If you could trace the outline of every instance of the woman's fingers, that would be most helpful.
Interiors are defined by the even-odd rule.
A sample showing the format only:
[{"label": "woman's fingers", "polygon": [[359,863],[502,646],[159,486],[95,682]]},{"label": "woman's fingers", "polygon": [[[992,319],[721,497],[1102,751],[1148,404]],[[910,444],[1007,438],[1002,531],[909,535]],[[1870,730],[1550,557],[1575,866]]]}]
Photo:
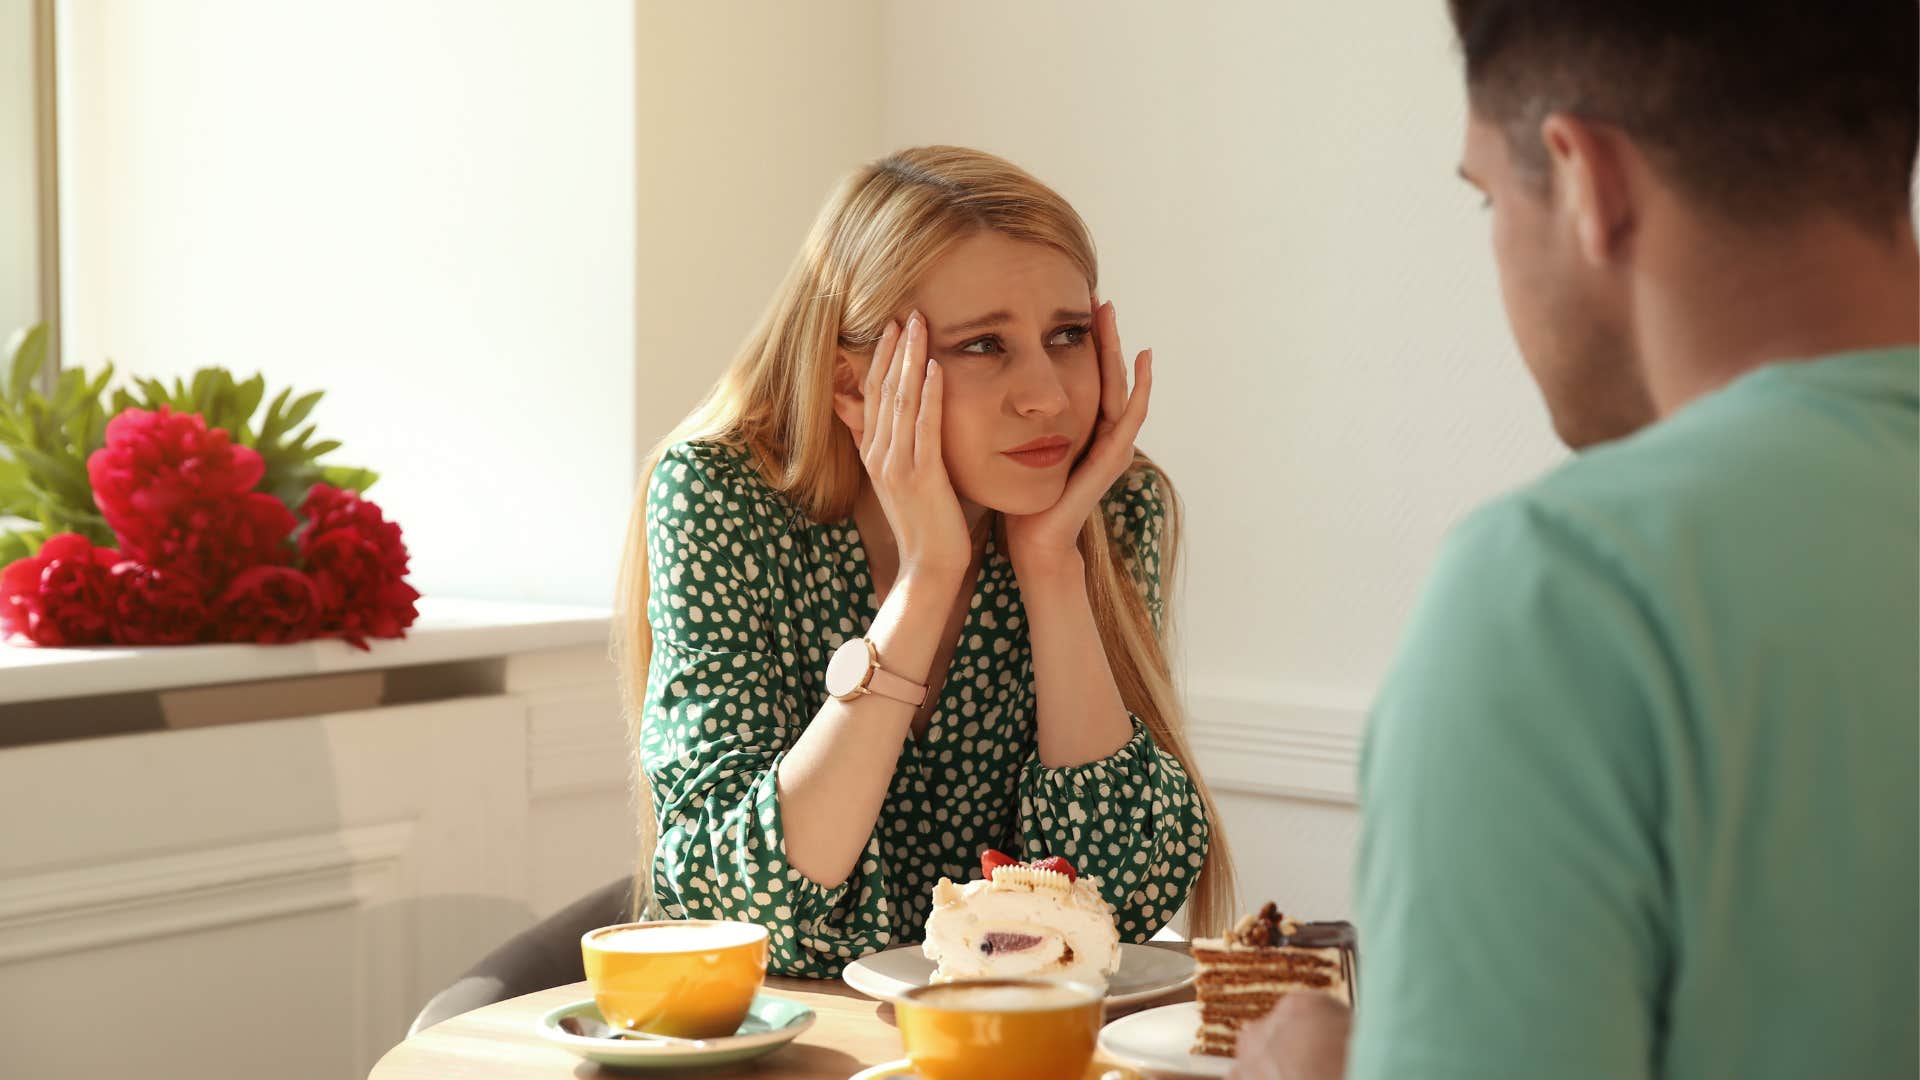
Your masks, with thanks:
[{"label": "woman's fingers", "polygon": [[878,342],[863,381],[863,420],[860,451],[864,455],[874,439],[879,408],[880,387],[886,371],[891,364],[899,336],[899,325],[890,319]]},{"label": "woman's fingers", "polygon": [[913,462],[915,430],[926,373],[926,328],[923,318],[916,312],[909,317],[904,336],[901,367],[897,374],[897,384],[893,400],[891,442],[904,461]]},{"label": "woman's fingers", "polygon": [[1095,307],[1095,330],[1098,360],[1101,378],[1101,414],[1103,419],[1117,422],[1126,407],[1128,398],[1123,352],[1117,326],[1117,316],[1113,304],[1108,302]]},{"label": "woman's fingers", "polygon": [[1152,380],[1152,352],[1149,348],[1136,357],[1134,389],[1123,410],[1114,420],[1104,419],[1097,425],[1092,452],[1071,477],[1062,498],[1063,503],[1071,496],[1096,501],[1126,469],[1133,460],[1135,442],[1148,413]]},{"label": "woman's fingers", "polygon": [[894,401],[898,388],[900,362],[906,335],[904,330],[895,335],[892,349],[888,350],[884,366],[875,363],[879,370],[877,388],[873,394],[872,431],[868,438],[866,458],[870,473],[884,462],[892,441]]},{"label": "woman's fingers", "polygon": [[1142,351],[1136,358],[1134,368],[1134,386],[1121,417],[1117,433],[1122,434],[1129,448],[1144,424],[1149,409],[1152,384],[1152,349]]},{"label": "woman's fingers", "polygon": [[924,470],[943,468],[941,430],[944,395],[944,369],[934,360],[927,363],[925,382],[915,434],[915,460],[918,467]]}]

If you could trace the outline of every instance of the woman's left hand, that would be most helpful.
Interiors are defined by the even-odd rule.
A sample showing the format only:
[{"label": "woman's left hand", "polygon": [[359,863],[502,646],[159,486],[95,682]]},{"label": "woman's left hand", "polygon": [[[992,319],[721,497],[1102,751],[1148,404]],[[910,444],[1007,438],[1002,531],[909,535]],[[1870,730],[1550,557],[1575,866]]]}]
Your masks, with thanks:
[{"label": "woman's left hand", "polygon": [[1134,385],[1130,394],[1113,304],[1097,304],[1093,323],[1101,380],[1101,408],[1089,449],[1069,476],[1060,498],[1049,509],[1033,515],[1010,515],[1005,519],[1010,555],[1018,577],[1079,566],[1078,535],[1112,485],[1124,474],[1133,461],[1135,440],[1147,416],[1152,378],[1152,350],[1143,350],[1134,360]]}]

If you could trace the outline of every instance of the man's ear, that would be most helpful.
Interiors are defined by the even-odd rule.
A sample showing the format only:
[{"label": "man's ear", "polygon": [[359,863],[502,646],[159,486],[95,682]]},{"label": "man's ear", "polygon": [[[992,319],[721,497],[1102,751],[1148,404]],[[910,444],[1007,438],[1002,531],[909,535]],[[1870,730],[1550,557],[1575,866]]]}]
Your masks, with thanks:
[{"label": "man's ear", "polygon": [[840,348],[835,359],[832,382],[834,412],[850,432],[856,445],[860,444],[863,434],[865,398],[863,384],[871,359]]},{"label": "man's ear", "polygon": [[1636,217],[1636,195],[1628,161],[1631,149],[1623,144],[1619,132],[1564,113],[1553,113],[1542,121],[1540,135],[1549,155],[1560,211],[1571,216],[1582,255],[1594,265],[1606,265],[1619,259]]}]

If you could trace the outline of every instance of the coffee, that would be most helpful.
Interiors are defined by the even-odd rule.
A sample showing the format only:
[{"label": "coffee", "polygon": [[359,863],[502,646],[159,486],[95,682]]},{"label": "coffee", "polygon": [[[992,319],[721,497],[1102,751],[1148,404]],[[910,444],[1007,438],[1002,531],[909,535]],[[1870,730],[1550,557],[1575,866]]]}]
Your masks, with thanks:
[{"label": "coffee", "polygon": [[1087,990],[1061,984],[987,982],[936,985],[915,993],[913,1000],[921,1006],[939,1009],[984,1012],[1027,1012],[1061,1009],[1084,1005],[1099,998]]},{"label": "coffee", "polygon": [[609,952],[662,954],[696,952],[745,945],[766,938],[767,930],[757,925],[733,922],[698,922],[669,924],[616,929],[593,936],[591,940],[593,947]]}]

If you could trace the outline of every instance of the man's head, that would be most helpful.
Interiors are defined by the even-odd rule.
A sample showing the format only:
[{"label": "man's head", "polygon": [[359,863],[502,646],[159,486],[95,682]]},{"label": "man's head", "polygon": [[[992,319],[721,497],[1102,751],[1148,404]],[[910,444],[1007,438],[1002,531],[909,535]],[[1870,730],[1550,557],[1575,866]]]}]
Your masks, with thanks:
[{"label": "man's head", "polygon": [[1561,438],[1577,448],[1628,434],[1655,418],[1634,326],[1636,305],[1664,268],[1652,264],[1645,228],[1680,220],[1701,231],[1763,235],[1812,219],[1844,220],[1871,234],[1896,237],[1911,229],[1910,187],[1920,121],[1920,10],[1912,0],[1854,0],[1834,5],[1778,0],[1448,0],[1465,61],[1471,106],[1462,174],[1489,196],[1503,296],[1517,342],[1544,394]]}]

